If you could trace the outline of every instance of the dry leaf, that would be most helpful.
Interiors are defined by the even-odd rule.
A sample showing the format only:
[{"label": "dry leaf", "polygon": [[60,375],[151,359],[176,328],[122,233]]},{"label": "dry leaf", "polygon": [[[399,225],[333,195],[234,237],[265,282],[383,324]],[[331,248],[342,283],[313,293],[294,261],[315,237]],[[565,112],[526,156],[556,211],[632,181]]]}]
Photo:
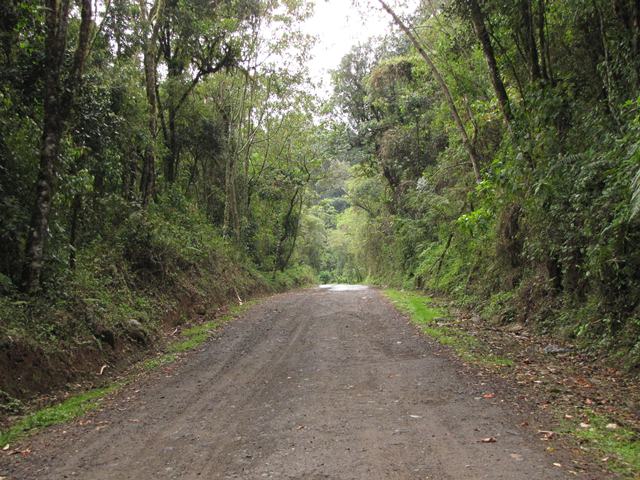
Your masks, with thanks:
[{"label": "dry leaf", "polygon": [[480,440],[481,443],[496,443],[496,441],[497,441],[495,437],[487,437]]}]

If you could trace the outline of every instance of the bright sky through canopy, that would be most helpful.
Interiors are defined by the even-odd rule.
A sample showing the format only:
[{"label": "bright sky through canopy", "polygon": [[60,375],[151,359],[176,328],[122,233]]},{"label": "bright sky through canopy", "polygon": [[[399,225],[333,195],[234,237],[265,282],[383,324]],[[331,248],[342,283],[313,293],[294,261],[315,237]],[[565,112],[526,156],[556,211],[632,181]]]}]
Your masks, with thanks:
[{"label": "bright sky through canopy", "polygon": [[[318,40],[312,51],[313,57],[309,63],[310,74],[315,81],[322,80],[321,92],[326,92],[330,90],[330,77],[328,72],[338,66],[341,59],[354,45],[364,42],[371,37],[385,34],[390,28],[390,18],[380,7],[376,0],[360,1],[361,7],[354,6],[352,0],[316,0],[313,14],[304,24],[302,29],[306,33],[316,36]],[[411,0],[404,3],[408,6],[397,11],[401,12],[414,12],[420,0]],[[397,2],[390,1],[392,5]]]}]

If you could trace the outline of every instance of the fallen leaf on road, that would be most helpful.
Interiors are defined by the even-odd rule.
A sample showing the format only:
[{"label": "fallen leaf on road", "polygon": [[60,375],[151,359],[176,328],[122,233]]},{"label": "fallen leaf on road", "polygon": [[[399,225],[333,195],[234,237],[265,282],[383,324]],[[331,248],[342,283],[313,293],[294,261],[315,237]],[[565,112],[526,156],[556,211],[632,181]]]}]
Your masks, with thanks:
[{"label": "fallen leaf on road", "polygon": [[487,437],[480,440],[481,443],[496,443],[497,441],[495,437]]},{"label": "fallen leaf on road", "polygon": [[542,430],[539,430],[538,433],[543,435],[542,441],[543,440],[549,440],[556,434],[552,431]]},{"label": "fallen leaf on road", "polygon": [[487,393],[482,395],[482,398],[486,399],[490,399],[495,398],[496,395],[493,393]]},{"label": "fallen leaf on road", "polygon": [[422,418],[421,416],[417,415],[409,415],[411,418],[418,419]]},{"label": "fallen leaf on road", "polygon": [[558,467],[562,467],[563,466],[559,463],[553,463],[554,466]]},{"label": "fallen leaf on road", "polygon": [[516,461],[523,461],[523,456],[521,454],[513,453],[509,455],[511,456],[510,457]]}]

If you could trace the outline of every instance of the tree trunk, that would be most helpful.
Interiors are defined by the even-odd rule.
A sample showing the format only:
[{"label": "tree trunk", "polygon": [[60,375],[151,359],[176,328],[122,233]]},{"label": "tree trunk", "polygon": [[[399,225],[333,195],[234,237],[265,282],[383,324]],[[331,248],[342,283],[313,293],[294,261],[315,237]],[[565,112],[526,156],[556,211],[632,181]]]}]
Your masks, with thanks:
[{"label": "tree trunk", "polygon": [[139,0],[140,7],[143,18],[145,33],[143,56],[145,79],[145,85],[148,107],[148,128],[150,137],[145,152],[142,171],[140,188],[142,196],[142,207],[146,208],[155,194],[156,168],[156,142],[158,130],[158,102],[156,86],[157,82],[157,43],[161,22],[161,18],[164,8],[164,0],[156,0],[148,13],[146,0]]},{"label": "tree trunk", "polygon": [[520,0],[521,20],[521,25],[527,64],[529,69],[530,76],[532,81],[537,81],[541,79],[541,75],[538,51],[536,43],[535,32],[533,22],[533,15],[531,5],[531,0]]},{"label": "tree trunk", "polygon": [[481,44],[486,62],[490,73],[491,80],[503,117],[508,128],[511,129],[512,115],[509,99],[500,73],[496,61],[494,51],[486,25],[483,13],[477,0],[469,0],[469,4],[472,22],[477,36]]},{"label": "tree trunk", "polygon": [[435,78],[440,86],[449,107],[452,118],[462,139],[463,144],[468,154],[471,163],[476,181],[479,182],[481,179],[479,167],[479,156],[469,138],[450,91],[445,81],[429,55],[415,35],[388,5],[384,0],[378,0],[382,7],[390,15],[401,30],[405,33],[416,49],[426,62]]},{"label": "tree trunk", "polygon": [[157,117],[158,113],[156,91],[156,64],[155,60],[156,52],[155,45],[155,40],[150,39],[145,46],[144,57],[145,85],[148,107],[148,119],[149,141],[146,147],[144,156],[140,187],[142,196],[142,203],[143,207],[147,207],[155,192],[155,180],[156,148],[155,143],[157,136]]},{"label": "tree trunk", "polygon": [[295,245],[295,237],[297,234],[297,227],[299,218],[294,221],[293,216],[294,210],[296,206],[298,196],[300,192],[300,188],[297,188],[289,203],[289,207],[283,221],[283,231],[281,236],[280,236],[276,251],[276,266],[278,270],[283,271],[286,267],[293,251],[293,247],[287,255],[285,252],[285,243],[290,236],[294,235],[294,247]]},{"label": "tree trunk", "polygon": [[238,214],[238,201],[236,187],[236,161],[234,152],[228,152],[225,171],[225,202],[223,226],[223,235],[228,238],[232,238],[237,241],[240,237],[240,230]]},{"label": "tree trunk", "polygon": [[552,80],[551,61],[550,63],[548,43],[546,36],[546,9],[545,0],[538,0],[538,9],[537,24],[540,47],[540,54],[542,74],[543,78],[547,81]]},{"label": "tree trunk", "polygon": [[168,149],[166,171],[166,181],[170,184],[174,183],[177,177],[178,163],[178,157],[179,155],[177,142],[176,123],[176,110],[170,102],[168,116],[168,137],[169,135],[168,144],[169,142]]},{"label": "tree trunk", "polygon": [[45,107],[45,130],[41,147],[39,173],[36,188],[36,199],[31,218],[30,227],[26,250],[26,258],[23,281],[25,291],[31,293],[37,291],[40,285],[40,279],[44,262],[44,253],[46,238],[48,231],[48,222],[51,206],[53,191],[54,167],[58,154],[60,139],[60,133],[59,121],[56,114],[53,114]]},{"label": "tree trunk", "polygon": [[70,218],[70,222],[69,245],[70,249],[69,256],[69,268],[74,271],[76,264],[77,241],[79,226],[79,219],[82,206],[82,196],[79,194],[75,194],[72,202]]},{"label": "tree trunk", "polygon": [[45,76],[42,143],[40,149],[40,160],[35,199],[27,240],[23,273],[23,287],[26,292],[33,293],[39,289],[44,261],[45,247],[53,195],[53,186],[55,175],[55,168],[61,141],[66,128],[65,124],[70,114],[75,93],[80,86],[85,62],[89,49],[89,42],[92,20],[92,0],[82,0],[81,9],[81,19],[77,44],[72,63],[66,82],[62,82],[62,70],[64,65],[70,6],[70,0],[47,0],[46,8],[45,66],[44,71]]}]

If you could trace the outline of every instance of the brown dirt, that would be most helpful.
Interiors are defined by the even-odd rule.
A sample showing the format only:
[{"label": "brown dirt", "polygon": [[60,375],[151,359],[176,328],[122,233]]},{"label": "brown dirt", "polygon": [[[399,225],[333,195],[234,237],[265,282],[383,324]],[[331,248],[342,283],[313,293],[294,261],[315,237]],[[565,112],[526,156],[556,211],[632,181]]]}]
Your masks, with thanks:
[{"label": "brown dirt", "polygon": [[[77,478],[94,480],[157,479],[401,479],[462,480],[470,479],[543,480],[571,478],[604,479],[604,474],[567,473],[572,453],[559,449],[552,455],[545,450],[553,440],[542,442],[532,429],[521,425],[536,422],[521,415],[499,396],[501,384],[467,372],[446,350],[423,336],[373,290],[337,292],[315,289],[271,297],[225,328],[220,335],[179,363],[156,372],[107,400],[102,409],[72,424],[52,428],[24,442],[28,456],[0,454],[0,475],[12,480]],[[489,391],[497,396],[483,398]]]}]

